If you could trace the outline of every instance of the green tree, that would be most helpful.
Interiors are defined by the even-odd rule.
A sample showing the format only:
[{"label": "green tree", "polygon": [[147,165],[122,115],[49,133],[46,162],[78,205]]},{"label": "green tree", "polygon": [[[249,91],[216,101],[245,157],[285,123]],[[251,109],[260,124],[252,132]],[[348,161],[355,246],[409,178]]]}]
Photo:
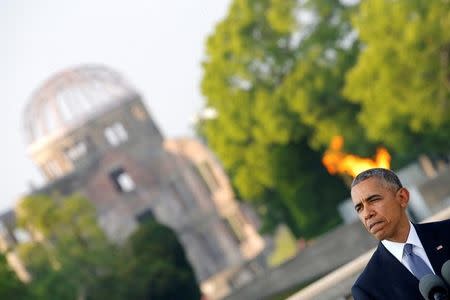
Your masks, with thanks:
[{"label": "green tree", "polygon": [[417,1],[401,0],[397,1],[379,0],[362,1],[361,7],[352,20],[364,47],[357,64],[347,75],[345,93],[354,103],[361,105],[361,111],[358,116],[358,121],[365,128],[368,138],[375,142],[381,142],[401,153],[415,156],[419,153],[448,153],[450,145],[450,5],[448,1],[435,0],[427,1]]},{"label": "green tree", "polygon": [[266,228],[272,229],[280,222],[286,222],[297,236],[313,237],[334,226],[340,221],[335,206],[347,196],[347,191],[342,182],[327,173],[321,163],[322,152],[334,135],[340,134],[351,139],[345,143],[347,147],[359,147],[366,151],[373,145],[361,143],[365,138],[362,128],[355,127],[354,116],[359,109],[358,105],[348,102],[341,94],[345,73],[355,62],[359,48],[357,41],[352,36],[349,14],[353,8],[342,4],[338,1],[305,1],[281,0],[249,1],[237,0],[232,3],[227,17],[218,24],[214,33],[208,38],[202,88],[208,106],[218,110],[217,118],[202,122],[199,131],[224,164],[240,197],[254,202],[264,214]]},{"label": "green tree", "polygon": [[19,226],[26,229],[34,237],[30,242],[19,245],[18,252],[33,275],[32,288],[38,298],[47,299],[87,299],[91,290],[96,288],[97,281],[104,276],[114,271],[115,255],[117,251],[114,246],[110,244],[97,224],[95,210],[87,199],[79,195],[74,195],[67,197],[51,197],[44,195],[34,195],[23,198],[16,209]]},{"label": "green tree", "polygon": [[194,273],[185,255],[183,247],[178,241],[174,232],[167,227],[157,223],[153,220],[149,220],[140,226],[138,230],[131,235],[124,250],[127,262],[122,268],[121,283],[125,289],[123,299],[150,300],[150,299],[173,300],[177,299],[198,300],[201,296],[200,291],[197,285]]},{"label": "green tree", "polygon": [[29,299],[30,295],[27,286],[20,281],[15,274],[11,269],[8,264],[4,255],[0,253],[0,299],[15,299],[20,300],[25,299]]},{"label": "green tree", "polygon": [[297,60],[286,76],[281,85],[277,90],[277,96],[283,99],[290,110],[298,116],[297,122],[308,129],[307,138],[312,148],[316,150],[322,150],[327,147],[333,137],[339,135],[344,136],[346,143],[346,149],[367,154],[373,149],[373,145],[367,144],[362,127],[355,126],[355,116],[359,111],[359,105],[352,104],[342,95],[341,91],[345,83],[345,74],[355,64],[360,48],[360,44],[351,26],[350,17],[355,8],[343,4],[339,1],[317,0],[315,1],[306,1],[301,8],[309,16],[302,24],[303,37],[297,48]]}]

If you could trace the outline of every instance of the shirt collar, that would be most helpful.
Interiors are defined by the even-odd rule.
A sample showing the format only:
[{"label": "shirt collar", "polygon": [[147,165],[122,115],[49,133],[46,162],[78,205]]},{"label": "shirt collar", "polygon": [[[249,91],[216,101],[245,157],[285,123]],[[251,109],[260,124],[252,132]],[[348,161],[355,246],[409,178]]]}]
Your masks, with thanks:
[{"label": "shirt collar", "polygon": [[386,240],[382,240],[381,242],[391,254],[392,254],[400,261],[401,261],[403,257],[404,245],[407,243],[414,245],[416,247],[423,248],[422,244],[417,234],[415,227],[413,226],[411,222],[409,222],[410,226],[410,228],[407,240],[405,243],[400,243]]}]

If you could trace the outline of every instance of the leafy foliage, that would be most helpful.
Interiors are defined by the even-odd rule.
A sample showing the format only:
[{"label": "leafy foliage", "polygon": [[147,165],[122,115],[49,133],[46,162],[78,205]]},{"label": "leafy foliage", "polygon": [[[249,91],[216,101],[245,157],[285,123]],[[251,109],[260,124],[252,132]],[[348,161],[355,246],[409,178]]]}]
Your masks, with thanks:
[{"label": "leafy foliage", "polygon": [[217,154],[230,175],[239,196],[256,204],[265,219],[265,228],[272,229],[280,222],[286,221],[297,236],[312,237],[337,224],[335,205],[349,195],[343,186],[321,169],[320,159],[331,138],[339,134],[345,138],[345,151],[361,156],[371,156],[379,145],[387,147],[393,156],[393,167],[397,169],[421,154],[447,155],[450,148],[450,30],[450,6],[448,1],[369,0],[353,5],[337,0],[284,1],[270,0],[252,1],[234,0],[224,20],[219,23],[207,42],[202,91],[206,98],[206,106],[217,110],[217,118],[203,121],[197,127],[199,133]]},{"label": "leafy foliage", "polygon": [[19,204],[16,210],[19,225],[28,230],[33,236],[32,241],[19,245],[18,251],[33,275],[32,285],[38,297],[45,299],[69,299],[79,297],[86,297],[90,289],[95,287],[96,281],[106,273],[112,272],[113,263],[115,259],[115,249],[106,239],[102,231],[97,224],[95,210],[87,199],[79,195],[74,195],[62,198],[54,198],[44,195],[32,195],[24,198]]},{"label": "leafy foliage", "polygon": [[123,272],[121,281],[127,288],[125,299],[176,299],[197,300],[201,298],[200,294],[193,271],[185,255],[184,250],[173,232],[167,227],[159,224],[153,220],[150,220],[140,226],[140,227],[129,239],[127,247],[128,264],[122,268]]},{"label": "leafy foliage", "polygon": [[[341,41],[351,33],[347,13],[348,8],[337,1],[324,1],[308,2],[301,6],[295,1],[234,1],[226,18],[218,24],[214,33],[208,40],[202,87],[208,106],[216,109],[218,113],[217,119],[205,121],[200,128],[200,132],[220,158],[231,176],[240,196],[257,204],[265,214],[265,229],[273,229],[280,220],[287,222],[296,235],[310,237],[325,231],[339,222],[336,210],[336,204],[345,197],[346,189],[339,180],[328,175],[321,164],[321,156],[318,152],[327,145],[332,136],[347,130],[358,106],[348,102],[339,94],[344,82],[341,75],[354,64],[358,48],[354,41],[346,45]],[[352,130],[354,139],[363,137],[361,129]],[[297,10],[310,17],[309,21],[299,20]]]},{"label": "leafy foliage", "polygon": [[344,92],[353,102],[361,105],[361,113],[357,116],[371,141],[381,142],[402,153],[408,152],[416,155],[420,153],[448,153],[450,146],[450,45],[450,4],[446,1],[435,0],[431,1],[409,1],[363,0],[360,10],[353,16],[353,24],[365,46],[356,66],[347,75],[347,84]]},{"label": "leafy foliage", "polygon": [[26,286],[17,278],[15,273],[11,270],[4,255],[0,254],[0,299],[15,299],[20,300],[29,299],[30,294]]}]

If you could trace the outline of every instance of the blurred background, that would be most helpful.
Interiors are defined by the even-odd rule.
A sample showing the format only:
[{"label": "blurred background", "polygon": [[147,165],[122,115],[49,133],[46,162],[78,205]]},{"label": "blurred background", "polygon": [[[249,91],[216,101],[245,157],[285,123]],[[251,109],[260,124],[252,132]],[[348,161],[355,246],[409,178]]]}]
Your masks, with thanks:
[{"label": "blurred background", "polygon": [[[350,273],[338,273],[376,245],[358,222],[349,197],[349,185],[356,174],[373,166],[394,169],[413,196],[407,213],[417,223],[449,210],[450,198],[450,1],[368,0],[362,1],[296,0],[146,1],[39,1],[29,2],[4,0],[0,2],[0,35],[4,41],[0,51],[0,87],[3,92],[5,112],[0,120],[5,133],[0,158],[5,167],[1,177],[2,199],[0,203],[0,298],[29,299],[282,299],[293,295],[299,299],[350,299],[349,288],[361,269],[355,266]],[[338,274],[334,282],[308,295],[304,292],[331,274]]]}]

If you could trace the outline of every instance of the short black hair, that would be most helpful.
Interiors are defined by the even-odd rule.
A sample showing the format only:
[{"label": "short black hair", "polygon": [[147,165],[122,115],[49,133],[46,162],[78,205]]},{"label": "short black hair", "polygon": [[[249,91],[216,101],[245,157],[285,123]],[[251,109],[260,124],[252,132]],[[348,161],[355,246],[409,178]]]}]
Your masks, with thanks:
[{"label": "short black hair", "polygon": [[380,168],[373,168],[364,171],[358,174],[354,179],[351,185],[351,189],[352,188],[361,182],[373,177],[379,178],[380,179],[395,190],[397,190],[403,187],[403,186],[400,180],[396,174],[392,171],[388,169]]}]

